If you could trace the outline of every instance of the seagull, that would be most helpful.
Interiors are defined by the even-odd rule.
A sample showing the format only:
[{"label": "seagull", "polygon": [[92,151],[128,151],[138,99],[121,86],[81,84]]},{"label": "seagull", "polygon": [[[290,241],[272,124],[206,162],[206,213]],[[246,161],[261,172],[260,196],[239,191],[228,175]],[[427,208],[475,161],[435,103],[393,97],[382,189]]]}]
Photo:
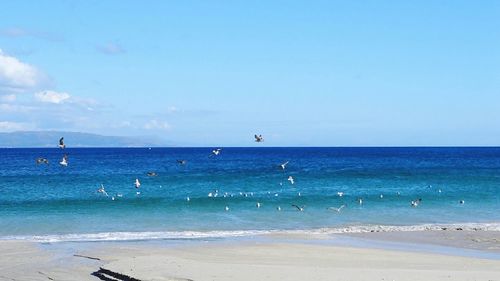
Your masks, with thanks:
[{"label": "seagull", "polygon": [[36,160],[36,164],[49,164],[49,161],[45,158],[39,157],[41,158],[37,158]]},{"label": "seagull", "polygon": [[138,178],[137,177],[134,184],[136,189],[138,189],[141,185],[141,184]]},{"label": "seagull", "polygon": [[222,149],[221,148],[217,148],[217,149],[212,150],[212,154],[216,156],[219,155]]},{"label": "seagull", "polygon": [[259,202],[257,202],[256,205],[257,208],[260,208],[262,204]]},{"label": "seagull", "polygon": [[291,176],[289,176],[287,180],[293,185],[294,183],[294,178]]},{"label": "seagull", "polygon": [[186,160],[176,160],[179,165],[184,165],[188,162]]},{"label": "seagull", "polygon": [[276,209],[277,211],[281,211],[281,207],[279,205]]},{"label": "seagull", "polygon": [[341,197],[345,194],[342,192],[337,192],[337,194],[340,198]]},{"label": "seagull", "polygon": [[225,211],[229,211],[229,207],[227,206],[225,206]]},{"label": "seagull", "polygon": [[104,186],[103,185],[102,183],[101,186],[97,191],[98,193],[102,193],[103,194],[107,197],[109,197],[109,196],[105,190]]},{"label": "seagull", "polygon": [[284,170],[286,169],[286,165],[290,162],[289,161],[285,161],[287,162],[280,164],[281,169]]},{"label": "seagull", "polygon": [[361,206],[363,203],[363,199],[362,198],[358,198],[358,202]]},{"label": "seagull", "polygon": [[339,212],[345,207],[345,205],[341,205],[339,208],[331,207],[327,208],[330,210],[333,210]]},{"label": "seagull", "polygon": [[411,202],[411,206],[413,207],[417,207],[422,201],[422,200],[420,197],[419,199],[413,200]]},{"label": "seagull", "polygon": [[460,204],[464,204],[466,202],[464,200],[460,200],[459,202]]},{"label": "seagull", "polygon": [[296,208],[297,208],[298,211],[304,211],[304,206],[299,206],[295,204],[290,205]]},{"label": "seagull", "polygon": [[60,165],[64,166],[68,166],[68,158],[67,154],[65,154],[62,159],[59,163]]},{"label": "seagull", "polygon": [[264,140],[263,136],[261,135],[256,135],[255,133],[254,138],[255,138],[255,142],[263,142]]},{"label": "seagull", "polygon": [[186,201],[189,202],[190,202],[190,197],[188,197],[190,196],[186,197]]},{"label": "seagull", "polygon": [[61,137],[59,141],[59,146],[62,150],[63,149],[66,147],[64,143],[64,137]]},{"label": "seagull", "polygon": [[213,193],[211,191],[209,194],[208,192],[208,197],[213,197]]},{"label": "seagull", "polygon": [[381,194],[380,197],[381,200],[383,198],[383,194]]},{"label": "seagull", "polygon": [[150,172],[147,173],[147,176],[152,177],[158,176],[159,175],[155,172],[150,171]]}]

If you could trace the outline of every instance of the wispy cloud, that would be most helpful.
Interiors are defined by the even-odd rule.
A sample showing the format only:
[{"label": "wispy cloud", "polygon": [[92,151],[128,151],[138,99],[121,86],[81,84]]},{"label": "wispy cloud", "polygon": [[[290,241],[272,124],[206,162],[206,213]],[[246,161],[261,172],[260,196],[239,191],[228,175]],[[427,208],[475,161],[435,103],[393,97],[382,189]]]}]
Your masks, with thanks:
[{"label": "wispy cloud", "polygon": [[0,36],[12,38],[31,37],[45,40],[55,42],[59,42],[64,41],[64,37],[58,34],[37,30],[31,30],[23,28],[17,27],[10,27],[6,28],[0,29]]},{"label": "wispy cloud", "polygon": [[151,119],[153,120],[150,120],[144,124],[143,128],[147,130],[167,130],[171,128],[171,127],[168,122],[155,119]]},{"label": "wispy cloud", "polygon": [[17,96],[13,94],[7,94],[5,95],[1,95],[0,97],[0,101],[3,102],[14,102],[16,100]]},{"label": "wispy cloud", "polygon": [[105,43],[107,44],[98,45],[96,48],[98,51],[104,54],[109,55],[115,55],[125,53],[126,51],[122,46],[117,43]]},{"label": "wispy cloud", "polygon": [[32,111],[36,109],[35,107],[25,105],[17,104],[5,103],[1,103],[0,106],[0,111],[2,111],[4,113],[26,113]]},{"label": "wispy cloud", "polygon": [[48,82],[48,77],[35,67],[29,64],[21,62],[21,61],[14,57],[6,54],[0,49],[0,94],[6,94],[19,93],[38,88]]},{"label": "wispy cloud", "polygon": [[167,109],[167,113],[172,114],[176,113],[180,111],[177,107],[173,106],[169,106]]},{"label": "wispy cloud", "polygon": [[35,93],[34,96],[36,100],[41,102],[48,103],[59,104],[63,103],[69,99],[70,95],[67,93],[63,92],[59,92],[48,90],[44,91],[43,91]]},{"label": "wispy cloud", "polygon": [[21,122],[1,121],[0,122],[0,131],[5,132],[17,131],[26,130],[31,130],[35,128],[34,124]]}]

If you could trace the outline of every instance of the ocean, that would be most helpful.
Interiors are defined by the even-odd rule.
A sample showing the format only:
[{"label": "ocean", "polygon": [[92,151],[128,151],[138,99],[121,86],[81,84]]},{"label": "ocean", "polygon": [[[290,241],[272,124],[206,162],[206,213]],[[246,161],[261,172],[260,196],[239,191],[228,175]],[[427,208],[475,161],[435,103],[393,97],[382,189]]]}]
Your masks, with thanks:
[{"label": "ocean", "polygon": [[[433,148],[252,148],[223,148],[219,156],[211,155],[212,148],[68,148],[0,149],[0,239],[15,239],[41,241],[83,241],[202,238],[236,236],[278,232],[344,232],[416,230],[439,228],[450,225],[463,227],[500,230],[500,148],[447,147]],[[64,153],[68,155],[68,167],[58,165]],[[49,159],[49,165],[34,163],[39,156]],[[102,183],[108,196],[97,191]],[[134,184],[136,177],[142,184],[137,190]],[[285,171],[278,165],[288,161]],[[417,201],[419,206],[411,207],[411,201]],[[155,172],[158,176],[148,176],[147,172]],[[187,162],[183,165],[176,162],[181,159]],[[303,207],[302,212],[292,205]],[[287,179],[293,177],[294,185]]]}]

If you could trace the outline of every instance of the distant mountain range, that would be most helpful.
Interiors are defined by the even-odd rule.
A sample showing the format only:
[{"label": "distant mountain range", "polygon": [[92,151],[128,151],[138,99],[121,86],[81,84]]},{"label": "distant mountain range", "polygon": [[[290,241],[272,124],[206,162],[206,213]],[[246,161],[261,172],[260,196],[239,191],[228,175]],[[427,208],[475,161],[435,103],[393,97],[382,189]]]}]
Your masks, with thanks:
[{"label": "distant mountain range", "polygon": [[96,134],[77,132],[49,131],[17,131],[19,132],[0,133],[0,147],[6,147],[10,148],[17,147],[57,147],[59,138],[64,137],[67,147],[148,147],[169,146],[168,142],[152,137],[137,137],[115,136],[105,136]]}]

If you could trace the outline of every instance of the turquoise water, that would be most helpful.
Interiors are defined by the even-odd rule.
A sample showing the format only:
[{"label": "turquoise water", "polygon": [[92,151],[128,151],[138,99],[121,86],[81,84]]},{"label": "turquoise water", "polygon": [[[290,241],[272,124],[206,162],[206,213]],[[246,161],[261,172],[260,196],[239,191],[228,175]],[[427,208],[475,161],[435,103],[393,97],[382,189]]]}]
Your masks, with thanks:
[{"label": "turquoise water", "polygon": [[[68,148],[64,151],[57,149],[0,149],[0,238],[54,240],[114,240],[194,237],[236,235],[280,230],[303,231],[322,229],[366,229],[379,226],[401,226],[401,229],[419,225],[462,224],[474,223],[474,227],[491,227],[500,229],[500,148],[224,148],[219,156],[211,156],[211,148]],[[64,167],[57,164],[64,153],[69,155],[69,165]],[[50,161],[49,165],[35,165],[35,159],[39,157],[45,157]],[[97,192],[102,183],[110,197]],[[410,201],[422,198],[418,207],[411,207]],[[290,161],[284,172],[278,165],[286,161]],[[141,186],[137,191],[134,185],[136,177],[141,181]],[[340,212],[326,209],[346,205]],[[304,206],[304,212],[298,211],[292,204]],[[155,171],[159,176],[147,177],[148,171]],[[185,165],[177,164],[178,159],[187,160]],[[293,186],[287,179],[290,175],[295,179]],[[362,198],[363,204],[358,204],[358,198]]]}]

